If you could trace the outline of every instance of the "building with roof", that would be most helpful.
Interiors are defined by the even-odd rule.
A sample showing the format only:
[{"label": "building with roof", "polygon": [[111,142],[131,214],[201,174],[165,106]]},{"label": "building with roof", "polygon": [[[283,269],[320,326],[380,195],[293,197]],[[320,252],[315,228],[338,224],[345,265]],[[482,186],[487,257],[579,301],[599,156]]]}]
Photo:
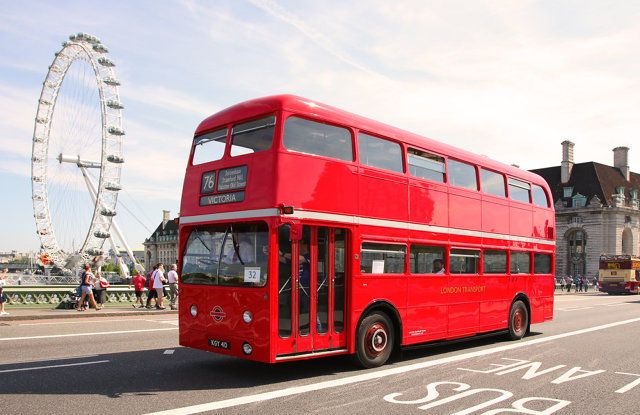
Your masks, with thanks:
[{"label": "building with roof", "polygon": [[631,171],[628,162],[629,147],[617,147],[613,149],[613,167],[595,162],[573,163],[574,143],[565,140],[562,144],[562,161],[560,166],[530,170],[546,179],[551,189],[556,213],[556,276],[582,276],[595,277],[598,272],[599,258],[601,254],[624,254],[639,255],[640,219],[639,201],[640,175]]},{"label": "building with roof", "polygon": [[172,218],[169,210],[163,210],[163,220],[148,239],[147,238],[143,244],[145,248],[145,269],[148,271],[152,270],[154,265],[160,262],[164,263],[165,265],[177,263],[178,255],[178,227],[177,220]]}]

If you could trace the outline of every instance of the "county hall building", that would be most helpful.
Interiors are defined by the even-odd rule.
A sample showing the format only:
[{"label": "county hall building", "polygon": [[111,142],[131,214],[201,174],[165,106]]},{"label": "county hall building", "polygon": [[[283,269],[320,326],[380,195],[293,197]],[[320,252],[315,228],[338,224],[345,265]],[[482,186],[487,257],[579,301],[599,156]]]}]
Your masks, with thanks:
[{"label": "county hall building", "polygon": [[556,216],[556,241],[557,245],[556,272],[557,277],[586,275],[589,279],[595,277],[598,272],[599,258],[601,254],[622,254],[639,255],[640,219],[639,200],[640,174],[631,172],[628,161],[629,147],[617,147],[613,149],[613,167],[595,162],[573,163],[574,143],[565,140],[562,144],[562,161],[560,166],[530,170],[546,179],[552,192]]}]

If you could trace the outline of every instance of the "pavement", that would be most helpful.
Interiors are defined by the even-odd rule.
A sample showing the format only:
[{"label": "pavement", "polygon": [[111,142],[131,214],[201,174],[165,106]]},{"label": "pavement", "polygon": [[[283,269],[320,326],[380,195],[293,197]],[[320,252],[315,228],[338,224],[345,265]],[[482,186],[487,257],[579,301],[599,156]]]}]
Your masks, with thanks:
[{"label": "pavement", "polygon": [[12,307],[5,304],[5,311],[9,313],[8,315],[0,315],[0,323],[5,321],[28,320],[51,319],[80,318],[110,317],[119,316],[146,315],[173,314],[178,314],[178,310],[172,310],[168,307],[164,310],[140,308],[133,308],[131,304],[118,304],[114,305],[107,305],[101,310],[88,309],[87,311],[80,312],[74,309],[61,309],[45,307],[28,307],[20,306]]}]

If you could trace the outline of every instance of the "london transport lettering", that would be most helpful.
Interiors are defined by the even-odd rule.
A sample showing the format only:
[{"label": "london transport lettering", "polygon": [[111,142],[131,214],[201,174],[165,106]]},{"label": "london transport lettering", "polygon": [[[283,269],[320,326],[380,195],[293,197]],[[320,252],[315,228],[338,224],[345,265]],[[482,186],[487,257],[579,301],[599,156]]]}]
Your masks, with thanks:
[{"label": "london transport lettering", "polygon": [[446,294],[467,293],[481,293],[485,292],[486,286],[453,286],[451,287],[443,287],[441,290],[441,294]]}]

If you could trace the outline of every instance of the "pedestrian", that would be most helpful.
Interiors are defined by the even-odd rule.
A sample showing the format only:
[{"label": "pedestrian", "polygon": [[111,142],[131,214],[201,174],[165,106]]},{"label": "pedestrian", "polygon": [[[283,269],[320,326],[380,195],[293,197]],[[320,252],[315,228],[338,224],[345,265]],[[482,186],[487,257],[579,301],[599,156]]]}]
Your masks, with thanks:
[{"label": "pedestrian", "polygon": [[5,286],[8,269],[4,268],[0,274],[0,316],[4,316],[9,315],[9,313],[5,311],[5,304],[7,300],[7,298],[5,294],[4,293],[4,286]]},{"label": "pedestrian", "polygon": [[149,272],[147,280],[148,284],[148,291],[147,295],[146,308],[149,309],[151,308],[151,300],[155,298],[156,300],[156,306],[157,304],[157,293],[153,286],[153,281],[155,272],[157,269],[157,265],[153,266],[153,270]]},{"label": "pedestrian", "polygon": [[101,309],[101,307],[98,307],[95,301],[93,294],[92,287],[94,283],[95,278],[91,271],[89,264],[85,264],[84,269],[81,276],[81,292],[82,292],[80,300],[78,303],[77,311],[86,311],[86,308],[84,306],[84,302],[85,298],[88,298],[91,305],[97,311]]},{"label": "pedestrian", "polygon": [[172,264],[168,273],[167,277],[169,285],[170,302],[170,306],[171,310],[176,310],[176,302],[178,295],[178,281],[179,277],[177,271],[177,264]]},{"label": "pedestrian", "polygon": [[164,265],[161,263],[159,263],[155,272],[153,276],[153,287],[156,291],[157,294],[156,309],[164,309],[167,308],[163,306],[164,290],[164,285],[167,281],[164,275]]},{"label": "pedestrian", "polygon": [[579,277],[578,275],[577,280],[576,292],[582,292],[583,288],[583,279],[580,275]]},{"label": "pedestrian", "polygon": [[138,269],[136,275],[132,278],[128,288],[131,288],[131,283],[133,283],[136,297],[134,304],[132,306],[136,309],[136,305],[139,301],[140,305],[139,308],[144,308],[145,306],[142,299],[142,295],[144,290],[146,279]]},{"label": "pedestrian", "polygon": [[586,276],[584,274],[581,278],[581,285],[584,289],[584,292],[587,292],[588,290],[588,281]]},{"label": "pedestrian", "polygon": [[106,290],[109,286],[109,282],[102,276],[101,271],[97,271],[96,276],[93,287],[94,297],[97,303],[101,306],[106,302]]},{"label": "pedestrian", "polygon": [[570,275],[565,278],[565,284],[567,292],[568,293],[570,292],[572,283],[573,281],[572,277]]}]

